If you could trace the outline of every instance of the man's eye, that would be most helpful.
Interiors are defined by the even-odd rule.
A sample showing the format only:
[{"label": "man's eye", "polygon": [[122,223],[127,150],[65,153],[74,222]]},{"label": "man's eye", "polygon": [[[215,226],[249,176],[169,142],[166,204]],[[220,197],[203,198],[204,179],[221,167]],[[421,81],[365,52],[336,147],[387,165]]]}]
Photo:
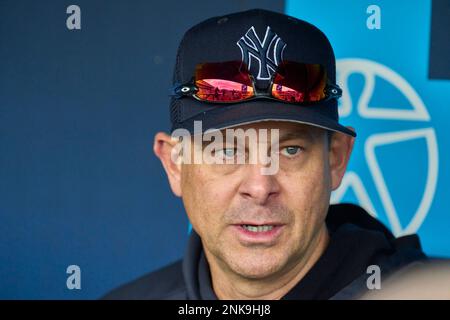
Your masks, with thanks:
[{"label": "man's eye", "polygon": [[289,146],[282,148],[281,152],[284,156],[291,157],[292,157],[296,155],[302,151],[302,147],[298,146]]},{"label": "man's eye", "polygon": [[235,148],[224,148],[216,151],[216,156],[226,159],[227,158],[231,158],[235,157],[236,153],[237,153],[237,149]]}]

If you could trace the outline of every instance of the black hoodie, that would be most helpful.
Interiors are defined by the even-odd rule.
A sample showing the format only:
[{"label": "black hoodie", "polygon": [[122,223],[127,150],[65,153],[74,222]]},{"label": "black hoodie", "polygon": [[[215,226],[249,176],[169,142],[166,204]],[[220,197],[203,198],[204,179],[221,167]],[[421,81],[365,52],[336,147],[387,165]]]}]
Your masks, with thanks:
[{"label": "black hoodie", "polygon": [[[367,279],[370,275],[366,272],[369,265],[379,265],[382,278],[391,272],[412,262],[426,258],[421,249],[419,240],[416,235],[411,235],[395,238],[385,226],[366,212],[362,207],[351,204],[330,205],[326,221],[330,236],[330,241],[327,248],[319,259],[299,283],[286,294],[282,299],[348,299],[356,297],[365,291]],[[184,259],[144,276],[109,293],[102,299],[194,299],[209,300],[217,298],[212,288],[209,267],[202,248],[201,240],[196,233],[192,231]]]}]

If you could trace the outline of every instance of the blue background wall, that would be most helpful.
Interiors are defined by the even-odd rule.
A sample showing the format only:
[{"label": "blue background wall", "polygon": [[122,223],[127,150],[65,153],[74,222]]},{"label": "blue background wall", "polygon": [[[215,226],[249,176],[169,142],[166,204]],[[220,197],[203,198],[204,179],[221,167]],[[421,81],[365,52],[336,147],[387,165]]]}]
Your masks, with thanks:
[{"label": "blue background wall", "polygon": [[[182,256],[187,238],[188,223],[181,201],[172,195],[161,165],[152,150],[154,133],[169,128],[168,96],[177,45],[187,28],[209,17],[252,8],[256,6],[282,11],[284,3],[268,1],[170,1],[34,1],[0,0],[0,298],[97,298],[117,285],[171,262]],[[68,290],[66,286],[66,267],[72,263],[81,267],[81,290]],[[81,30],[68,30],[66,26],[66,7],[76,3],[81,9]]]},{"label": "blue background wall", "polygon": [[[339,6],[333,1],[197,1],[188,3],[177,1],[25,1],[1,0],[0,5],[0,298],[60,298],[64,299],[97,298],[115,286],[182,257],[187,236],[188,223],[181,201],[172,195],[160,164],[152,152],[152,139],[157,131],[168,129],[168,90],[177,47],[183,32],[192,25],[208,17],[256,7],[260,7],[288,13],[316,24],[329,36],[339,59],[358,57],[384,64],[402,76],[415,90],[426,105],[429,120],[409,121],[361,118],[354,110],[343,115],[343,122],[356,127],[359,135],[349,170],[361,179],[364,186],[342,191],[335,199],[370,204],[379,218],[390,225],[385,208],[366,162],[365,143],[372,134],[430,127],[435,131],[438,154],[437,180],[430,206],[418,230],[426,250],[429,254],[450,256],[448,202],[445,198],[449,189],[448,151],[450,142],[446,135],[450,82],[445,72],[440,74],[441,80],[428,79],[431,14],[431,1],[423,0],[411,8],[408,1],[396,1],[394,5],[387,1],[341,1]],[[403,228],[413,218],[423,193],[429,170],[427,143],[417,145],[399,144],[384,150],[378,161],[390,191],[400,219]],[[367,5],[379,2],[382,12],[382,30],[369,30],[365,26]],[[68,290],[66,286],[66,267],[72,264],[80,265],[82,290]],[[66,29],[66,7],[76,3],[81,9],[81,30]],[[385,84],[380,99],[374,104],[410,108],[407,102],[387,99],[395,96]],[[364,79],[357,77],[348,83],[353,96],[364,88]],[[408,164],[413,170],[406,170],[406,179],[398,174]],[[369,199],[359,196],[365,189]],[[449,64],[436,70],[450,70]]]},{"label": "blue background wall", "polygon": [[[448,135],[450,96],[450,2],[443,0],[434,1],[380,0],[375,1],[329,0],[309,1],[286,1],[286,13],[308,21],[319,27],[329,38],[334,48],[337,61],[338,81],[349,95],[341,100],[340,110],[341,122],[356,127],[358,134],[345,181],[331,199],[335,201],[349,201],[361,204],[380,219],[398,235],[417,232],[421,237],[424,249],[429,255],[450,256],[450,205],[448,198],[450,191],[450,174],[449,161],[450,139]],[[371,14],[366,11],[371,4],[376,4],[380,10],[381,29],[368,29],[365,22]],[[367,102],[363,99],[367,93]]]}]

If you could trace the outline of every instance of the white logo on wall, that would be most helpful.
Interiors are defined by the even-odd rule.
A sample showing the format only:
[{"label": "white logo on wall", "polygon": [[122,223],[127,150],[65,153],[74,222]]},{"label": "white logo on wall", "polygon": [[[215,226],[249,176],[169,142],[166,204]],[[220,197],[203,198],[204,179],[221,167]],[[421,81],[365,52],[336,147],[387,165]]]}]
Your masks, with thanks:
[{"label": "white logo on wall", "polygon": [[[412,122],[410,130],[382,132],[370,134],[363,143],[365,159],[372,181],[363,180],[357,172],[349,171],[345,175],[341,185],[332,195],[331,202],[336,203],[341,202],[347,191],[352,188],[359,204],[376,217],[380,217],[373,203],[374,197],[378,197],[393,233],[397,236],[417,232],[424,220],[431,206],[437,184],[438,170],[438,149],[435,131],[432,127],[415,127],[418,121],[426,123],[430,121],[430,116],[423,102],[417,93],[407,81],[388,67],[370,60],[360,59],[342,59],[337,61],[338,83],[343,88],[343,94],[339,113],[341,118],[345,118],[355,112],[362,118],[370,119],[408,121]],[[416,199],[408,197],[408,201],[417,201],[415,212],[410,212],[411,220],[405,225],[401,224],[395,201],[392,197],[377,156],[376,147],[408,141],[415,139],[426,139],[426,150],[419,150],[427,153],[428,165],[426,180],[421,199]],[[376,77],[382,78],[397,89],[408,101],[413,109],[396,109],[392,106],[368,106],[374,91]],[[364,76],[364,86],[355,107],[351,99],[348,84],[348,78],[355,73]],[[369,194],[367,186],[368,182],[373,184],[377,194]],[[412,172],[406,184],[413,183],[416,173]],[[414,159],[400,159],[400,161],[414,161]]]}]

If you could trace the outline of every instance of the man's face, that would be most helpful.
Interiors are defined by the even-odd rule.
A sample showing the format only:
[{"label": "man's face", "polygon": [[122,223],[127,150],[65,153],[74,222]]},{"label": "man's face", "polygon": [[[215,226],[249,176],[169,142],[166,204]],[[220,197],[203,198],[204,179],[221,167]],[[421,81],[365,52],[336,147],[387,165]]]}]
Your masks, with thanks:
[{"label": "man's face", "polygon": [[[279,129],[279,168],[275,175],[261,175],[261,164],[187,164],[181,165],[180,186],[182,199],[193,228],[200,236],[207,255],[214,258],[223,267],[234,273],[247,278],[259,279],[285,272],[301,260],[321,230],[323,231],[325,218],[328,208],[332,185],[330,173],[330,153],[326,131],[317,127],[287,122],[263,122],[239,127],[243,129],[253,128],[257,130],[264,129]],[[224,155],[232,157],[235,146],[223,142]]]}]

